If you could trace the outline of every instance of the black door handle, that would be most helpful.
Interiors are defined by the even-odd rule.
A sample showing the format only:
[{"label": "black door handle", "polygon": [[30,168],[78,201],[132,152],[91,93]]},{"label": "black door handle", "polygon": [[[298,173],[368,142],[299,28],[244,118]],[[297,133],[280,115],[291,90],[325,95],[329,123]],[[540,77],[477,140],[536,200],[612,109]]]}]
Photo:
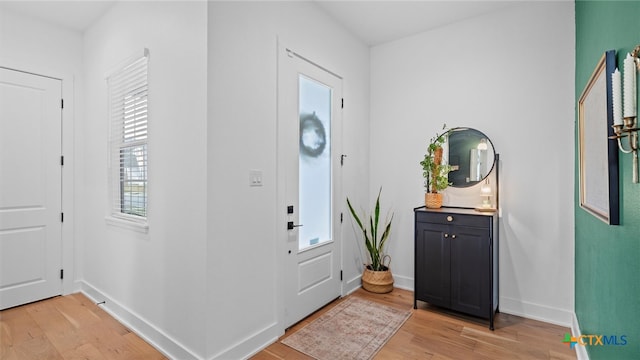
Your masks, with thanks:
[{"label": "black door handle", "polygon": [[295,229],[293,228],[304,226],[301,224],[298,225],[293,223],[293,221],[289,221],[287,224],[287,229],[290,230]]}]

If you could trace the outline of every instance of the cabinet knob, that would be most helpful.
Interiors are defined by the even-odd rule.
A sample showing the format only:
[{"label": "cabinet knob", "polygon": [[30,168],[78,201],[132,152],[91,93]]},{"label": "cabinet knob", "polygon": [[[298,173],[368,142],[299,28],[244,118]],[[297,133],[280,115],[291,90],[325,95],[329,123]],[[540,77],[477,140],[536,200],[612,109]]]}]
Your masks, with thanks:
[{"label": "cabinet knob", "polygon": [[450,216],[447,216],[446,220],[450,222],[453,221],[453,217],[449,215]]},{"label": "cabinet knob", "polygon": [[455,239],[457,236],[455,234],[450,237],[453,239]]},{"label": "cabinet knob", "polygon": [[444,237],[447,238],[449,237],[449,234],[448,233],[444,233]]}]

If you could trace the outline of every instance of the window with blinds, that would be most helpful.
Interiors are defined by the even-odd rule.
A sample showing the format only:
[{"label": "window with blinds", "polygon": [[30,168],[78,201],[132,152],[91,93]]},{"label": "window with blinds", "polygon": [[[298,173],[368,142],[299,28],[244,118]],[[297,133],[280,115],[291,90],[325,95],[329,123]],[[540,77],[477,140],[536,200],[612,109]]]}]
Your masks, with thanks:
[{"label": "window with blinds", "polygon": [[112,75],[108,78],[110,122],[110,156],[111,210],[112,215],[133,219],[142,220],[147,217],[148,183],[147,159],[148,143],[148,56],[146,55],[130,63]]}]

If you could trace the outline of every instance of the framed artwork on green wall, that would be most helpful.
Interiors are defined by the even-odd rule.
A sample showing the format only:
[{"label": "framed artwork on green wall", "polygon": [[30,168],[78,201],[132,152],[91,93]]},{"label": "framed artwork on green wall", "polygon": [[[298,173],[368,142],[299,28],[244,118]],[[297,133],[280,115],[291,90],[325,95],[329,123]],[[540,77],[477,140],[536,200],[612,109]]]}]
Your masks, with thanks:
[{"label": "framed artwork on green wall", "polygon": [[609,225],[619,225],[619,211],[618,150],[615,142],[609,141],[608,137],[613,135],[613,115],[612,76],[616,67],[616,50],[609,50],[602,55],[578,102],[579,119],[578,123],[579,131],[579,178],[580,207]]}]

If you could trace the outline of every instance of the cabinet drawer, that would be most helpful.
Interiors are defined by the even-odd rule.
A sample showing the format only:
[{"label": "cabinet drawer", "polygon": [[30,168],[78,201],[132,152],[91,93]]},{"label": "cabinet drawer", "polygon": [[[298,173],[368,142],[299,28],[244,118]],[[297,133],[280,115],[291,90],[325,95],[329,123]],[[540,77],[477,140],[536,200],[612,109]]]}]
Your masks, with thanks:
[{"label": "cabinet drawer", "polygon": [[439,212],[417,211],[415,220],[418,222],[423,222],[464,226],[480,227],[485,228],[490,228],[492,219],[492,216],[463,214],[444,212]]}]

